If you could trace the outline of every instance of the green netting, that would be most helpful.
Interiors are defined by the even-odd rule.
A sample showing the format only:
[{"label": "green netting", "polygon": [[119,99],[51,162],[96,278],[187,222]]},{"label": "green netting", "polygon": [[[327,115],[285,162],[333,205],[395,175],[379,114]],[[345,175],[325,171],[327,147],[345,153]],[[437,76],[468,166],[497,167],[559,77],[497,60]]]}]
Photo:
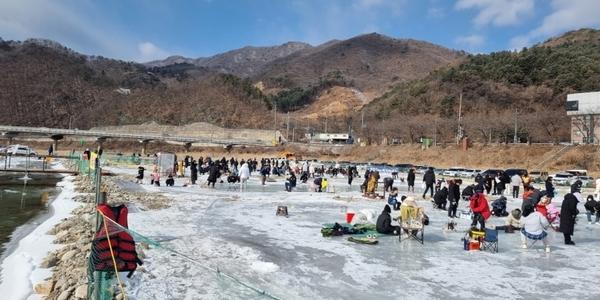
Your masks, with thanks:
[{"label": "green netting", "polygon": [[[256,287],[230,274],[224,272],[218,268],[214,268],[206,265],[190,256],[180,252],[130,229],[122,227],[122,226],[112,220],[107,218],[102,218],[107,222],[109,235],[113,235],[115,233],[124,231],[129,233],[137,243],[142,242],[162,250],[170,252],[177,256],[193,263],[204,270],[212,272],[216,277],[220,279],[224,278],[232,282],[249,290],[257,293],[257,295],[262,296],[266,298],[279,300],[279,298],[269,293],[265,290]],[[114,293],[115,284],[113,279],[113,282],[105,282],[104,285],[100,284],[99,287],[102,291],[103,294]],[[104,292],[108,289],[111,292]],[[92,252],[91,258],[94,254]],[[88,298],[89,299],[95,299],[93,298]]]},{"label": "green netting", "polygon": [[137,156],[130,156],[110,154],[103,154],[101,157],[101,164],[106,165],[115,165],[130,166],[144,164],[144,165],[153,164],[156,160],[152,157],[145,157],[145,158]]}]

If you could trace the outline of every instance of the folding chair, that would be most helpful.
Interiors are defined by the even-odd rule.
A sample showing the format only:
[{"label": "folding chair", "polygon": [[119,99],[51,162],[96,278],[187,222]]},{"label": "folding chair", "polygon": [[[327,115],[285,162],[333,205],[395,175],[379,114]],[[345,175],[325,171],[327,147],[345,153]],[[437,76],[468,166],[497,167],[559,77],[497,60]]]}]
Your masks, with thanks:
[{"label": "folding chair", "polygon": [[484,251],[489,251],[493,253],[498,253],[498,231],[494,229],[490,229],[486,228],[485,230],[485,234],[481,239],[481,250]]},{"label": "folding chair", "polygon": [[527,244],[527,248],[531,248],[539,241],[543,240],[547,235],[546,231],[539,235],[532,235],[528,233],[523,229],[520,230],[521,234],[524,234],[526,238]]},{"label": "folding chair", "polygon": [[409,220],[408,222],[404,222],[400,219],[400,223],[401,231],[399,235],[399,241],[402,242],[402,234],[407,235],[406,239],[413,239],[422,244],[424,244],[424,228],[423,223],[415,220]]}]

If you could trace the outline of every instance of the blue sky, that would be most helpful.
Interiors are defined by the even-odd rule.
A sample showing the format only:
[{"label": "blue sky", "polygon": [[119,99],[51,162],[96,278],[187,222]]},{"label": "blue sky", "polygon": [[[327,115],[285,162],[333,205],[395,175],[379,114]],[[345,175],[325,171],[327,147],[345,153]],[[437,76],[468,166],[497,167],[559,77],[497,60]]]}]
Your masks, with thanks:
[{"label": "blue sky", "polygon": [[343,39],[365,33],[376,32],[398,38],[410,38],[428,41],[448,47],[477,53],[519,48],[530,45],[566,31],[583,27],[600,28],[600,0],[295,0],[173,0],[169,1],[151,0],[0,0],[0,38],[22,40],[33,37],[52,39],[82,53],[136,61],[147,61],[177,54],[192,57],[208,56],[248,45],[260,46],[280,44],[289,41],[301,41],[316,45],[332,39]]}]

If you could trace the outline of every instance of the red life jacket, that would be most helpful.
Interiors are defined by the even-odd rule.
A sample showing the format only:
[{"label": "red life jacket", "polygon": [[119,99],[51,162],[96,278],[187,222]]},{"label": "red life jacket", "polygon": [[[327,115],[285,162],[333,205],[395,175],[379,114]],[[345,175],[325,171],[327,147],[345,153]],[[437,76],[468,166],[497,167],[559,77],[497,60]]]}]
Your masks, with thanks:
[{"label": "red life jacket", "polygon": [[[135,247],[135,243],[131,235],[127,232],[119,228],[111,222],[107,222],[106,226],[108,229],[108,236],[107,238],[104,220],[103,218],[101,225],[95,235],[93,246],[92,259],[96,271],[114,271],[114,265],[108,241],[110,240],[110,246],[112,246],[112,251],[114,255],[118,272],[129,271],[128,277],[130,277],[136,269],[138,264],[142,266],[142,262],[138,257]],[[106,204],[100,204],[97,208],[100,212],[123,227],[128,228],[127,218],[128,210],[124,204],[116,207],[112,207]]]}]

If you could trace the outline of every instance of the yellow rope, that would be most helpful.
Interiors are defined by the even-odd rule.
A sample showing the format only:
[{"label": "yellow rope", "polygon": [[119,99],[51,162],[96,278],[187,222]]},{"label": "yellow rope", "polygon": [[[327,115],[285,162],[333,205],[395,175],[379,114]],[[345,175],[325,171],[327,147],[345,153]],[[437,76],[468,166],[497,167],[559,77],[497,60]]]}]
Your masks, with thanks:
[{"label": "yellow rope", "polygon": [[98,209],[98,211],[103,218],[103,222],[108,242],[112,260],[115,272],[120,289],[122,294],[123,294],[124,300],[127,300],[127,296],[124,290],[124,288],[122,282],[121,282],[118,270],[117,265],[112,247],[111,239],[110,239],[106,221],[107,217],[100,211]]}]

